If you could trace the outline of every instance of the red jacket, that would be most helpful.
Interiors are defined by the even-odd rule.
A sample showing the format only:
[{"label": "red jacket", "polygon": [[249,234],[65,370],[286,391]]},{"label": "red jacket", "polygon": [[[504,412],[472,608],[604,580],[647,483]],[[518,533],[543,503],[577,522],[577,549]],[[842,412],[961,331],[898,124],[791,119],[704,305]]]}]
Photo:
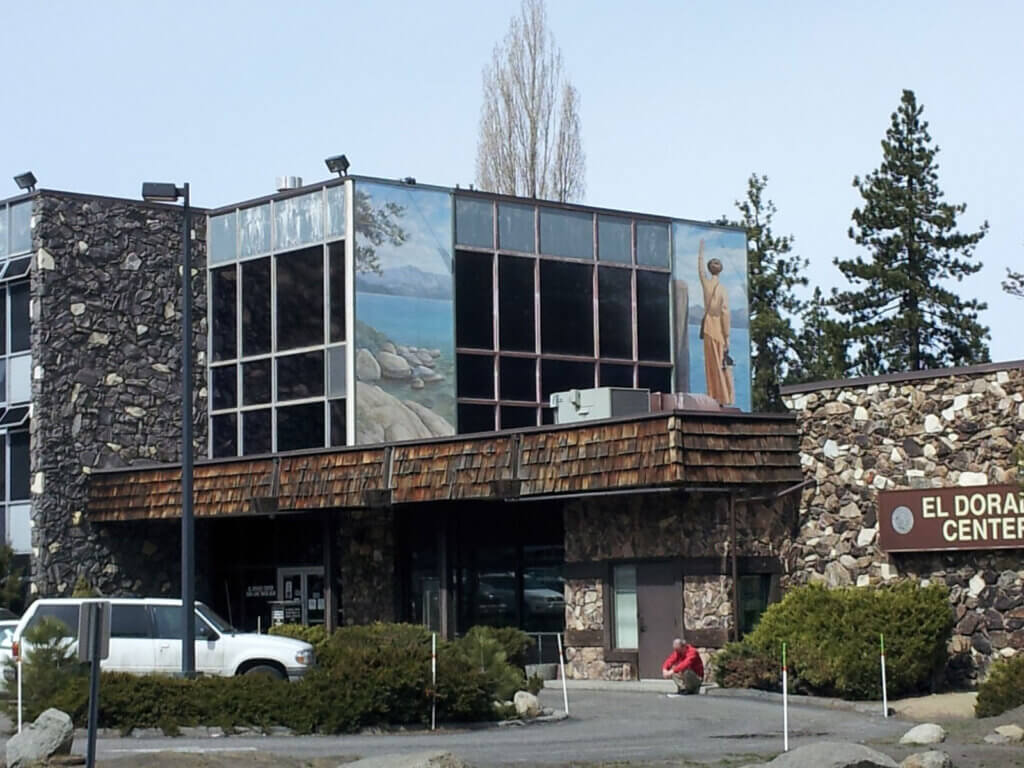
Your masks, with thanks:
[{"label": "red jacket", "polygon": [[687,669],[691,669],[699,678],[703,679],[704,673],[703,664],[700,655],[695,647],[687,644],[683,646],[679,651],[675,650],[668,656],[663,665],[663,670],[670,670],[674,673],[678,674]]}]

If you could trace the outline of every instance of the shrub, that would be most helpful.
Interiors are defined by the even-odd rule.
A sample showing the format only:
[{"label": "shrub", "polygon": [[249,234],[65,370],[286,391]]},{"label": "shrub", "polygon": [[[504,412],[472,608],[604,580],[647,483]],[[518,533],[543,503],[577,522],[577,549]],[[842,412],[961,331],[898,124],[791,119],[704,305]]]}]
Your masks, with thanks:
[{"label": "shrub", "polygon": [[714,678],[721,687],[750,688],[765,690],[781,690],[781,681],[778,661],[770,656],[755,651],[744,643],[728,643],[713,659]]},{"label": "shrub", "polygon": [[510,627],[494,627],[483,625],[478,625],[473,627],[467,632],[465,637],[485,637],[490,638],[498,642],[504,651],[507,661],[514,666],[524,668],[527,662],[527,655],[529,651],[535,644],[534,638],[518,628]]},{"label": "shrub", "polygon": [[282,624],[269,627],[268,634],[282,636],[300,640],[307,642],[314,646],[315,653],[318,659],[328,637],[324,625],[307,626],[299,624]]},{"label": "shrub", "polygon": [[919,587],[908,582],[894,586],[870,589],[848,588],[831,590],[815,584],[790,590],[781,602],[769,607],[754,630],[738,644],[730,644],[723,652],[725,659],[715,663],[716,678],[721,686],[752,679],[758,687],[768,686],[770,677],[778,677],[782,641],[787,642],[789,670],[809,692],[859,699],[880,697],[879,636],[884,631],[886,638],[888,693],[894,697],[927,689],[936,672],[942,669],[946,660],[946,644],[954,622],[944,586]]},{"label": "shrub", "polygon": [[991,667],[987,678],[978,687],[978,694],[975,707],[976,717],[986,717],[995,716],[1024,704],[1024,655],[1018,655],[1009,659],[996,661]]},{"label": "shrub", "polygon": [[[510,645],[508,635],[504,644],[490,627],[472,627],[464,637],[449,645],[449,652],[456,654],[463,666],[477,671],[483,678],[485,687],[497,700],[504,701],[511,699],[517,690],[525,689],[526,683],[523,668],[509,665],[506,648]],[[511,638],[515,650],[520,650],[518,638]]]},{"label": "shrub", "polygon": [[[63,623],[51,618],[44,618],[24,635],[23,639],[31,648],[22,661],[23,687],[23,715],[29,722],[33,720],[54,702],[78,679],[87,680],[88,665],[78,661],[77,654],[71,650],[72,643],[66,635],[67,629]],[[17,699],[13,697],[9,703],[10,711],[16,716]],[[16,670],[18,666],[11,657],[7,662],[8,666]]]}]

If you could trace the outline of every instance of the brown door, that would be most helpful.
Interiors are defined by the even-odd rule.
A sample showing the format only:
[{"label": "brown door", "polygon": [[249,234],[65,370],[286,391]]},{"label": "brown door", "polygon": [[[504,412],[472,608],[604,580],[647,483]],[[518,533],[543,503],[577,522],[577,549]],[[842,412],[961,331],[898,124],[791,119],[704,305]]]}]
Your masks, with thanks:
[{"label": "brown door", "polygon": [[642,563],[637,565],[637,584],[639,664],[639,676],[644,679],[661,678],[661,665],[672,649],[672,640],[681,635],[682,619],[682,589],[679,564],[671,563]]}]

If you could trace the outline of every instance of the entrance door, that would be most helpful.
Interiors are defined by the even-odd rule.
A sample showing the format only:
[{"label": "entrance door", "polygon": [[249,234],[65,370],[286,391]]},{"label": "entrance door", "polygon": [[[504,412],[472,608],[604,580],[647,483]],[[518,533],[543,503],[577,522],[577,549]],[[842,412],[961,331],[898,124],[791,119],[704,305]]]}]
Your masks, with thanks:
[{"label": "entrance door", "polygon": [[278,599],[284,602],[285,623],[299,623],[307,625],[323,624],[325,620],[324,570],[322,566],[308,567],[278,568]]},{"label": "entrance door", "polygon": [[679,565],[674,563],[640,563],[637,567],[637,592],[639,676],[643,679],[661,678],[661,665],[672,649],[672,639],[681,636],[682,620],[682,589]]}]

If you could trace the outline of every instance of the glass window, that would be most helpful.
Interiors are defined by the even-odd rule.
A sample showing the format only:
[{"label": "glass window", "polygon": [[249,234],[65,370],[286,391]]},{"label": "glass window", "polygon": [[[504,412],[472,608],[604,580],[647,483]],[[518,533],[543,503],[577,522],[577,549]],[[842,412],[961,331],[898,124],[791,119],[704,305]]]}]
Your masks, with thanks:
[{"label": "glass window", "polygon": [[233,359],[237,357],[237,277],[236,266],[231,266],[210,270],[212,301],[211,335],[212,349],[212,357],[214,361]]},{"label": "glass window", "polygon": [[243,405],[255,405],[269,403],[271,399],[271,363],[268,359],[242,363],[242,391]]},{"label": "glass window", "polygon": [[654,392],[672,392],[671,379],[671,367],[638,366],[638,387],[642,389],[648,389]]},{"label": "glass window", "polygon": [[[6,310],[7,300],[7,293],[0,285],[0,354],[6,354],[7,350],[7,314]],[[5,392],[5,390],[0,390],[0,392]]]},{"label": "glass window", "polygon": [[31,228],[32,200],[10,206],[10,245],[9,256],[32,250]]},{"label": "glass window", "polygon": [[456,320],[456,346],[493,350],[494,345],[493,330],[493,256],[457,250],[455,264]]},{"label": "glass window", "polygon": [[26,628],[26,632],[35,627],[45,619],[49,619],[64,627],[64,637],[77,637],[78,629],[79,604],[45,604],[39,606]]},{"label": "glass window", "polygon": [[6,258],[8,251],[8,233],[9,207],[0,205],[0,258]]},{"label": "glass window", "polygon": [[[12,407],[6,410],[0,418],[0,427],[15,427],[20,426],[26,422],[29,414],[29,406],[22,406],[18,407]],[[3,494],[0,494],[1,499]]]},{"label": "glass window", "polygon": [[152,633],[149,611],[145,604],[115,604],[111,605],[111,619],[110,634],[112,638],[149,639]]},{"label": "glass window", "polygon": [[29,284],[27,280],[9,285],[9,294],[11,322],[10,337],[10,353],[28,351],[30,347],[30,311]]},{"label": "glass window", "polygon": [[343,398],[347,395],[346,382],[346,348],[342,346],[334,347],[327,349],[328,361],[328,396],[332,398]]},{"label": "glass window", "polygon": [[493,203],[489,200],[472,198],[456,197],[455,202],[456,234],[456,243],[464,245],[489,248],[493,248]]},{"label": "glass window", "polygon": [[521,251],[531,253],[535,253],[535,235],[534,206],[503,203],[498,205],[499,228],[499,247],[504,250]]},{"label": "glass window", "polygon": [[31,263],[31,256],[24,256],[19,258],[15,258],[9,261],[3,273],[3,280],[11,280],[23,277],[28,273]]},{"label": "glass window", "polygon": [[329,300],[330,342],[339,342],[346,341],[346,296],[345,273],[345,247],[344,242],[332,243],[328,246],[329,278]]},{"label": "glass window", "polygon": [[345,399],[337,399],[329,401],[330,419],[330,444],[333,446],[344,446],[347,442],[347,412]]},{"label": "glass window", "polygon": [[630,220],[626,218],[598,215],[598,256],[600,260],[624,263],[632,263],[632,233]]},{"label": "glass window", "polygon": [[3,402],[7,396],[7,363],[6,359],[0,359],[0,402]]},{"label": "glass window", "polygon": [[637,222],[637,263],[643,265],[669,268],[669,231],[668,224],[649,222]]},{"label": "glass window", "polygon": [[638,648],[638,629],[637,606],[636,571],[635,566],[615,566],[613,570],[614,609],[614,625],[615,635],[613,644],[616,648],[629,649]]},{"label": "glass window", "polygon": [[637,334],[639,359],[669,361],[670,357],[669,287],[669,274],[642,270],[637,270]]},{"label": "glass window", "polygon": [[265,203],[264,205],[243,209],[238,212],[239,222],[239,254],[241,258],[259,255],[270,251],[271,236],[270,205]]},{"label": "glass window", "polygon": [[741,636],[753,630],[762,615],[767,608],[769,601],[771,574],[749,574],[740,576],[739,583],[739,619]]},{"label": "glass window", "polygon": [[537,426],[537,409],[533,407],[501,406],[500,409],[501,429],[505,430]]},{"label": "glass window", "polygon": [[277,399],[282,400],[300,399],[324,395],[324,351],[315,351],[304,353],[277,357]]},{"label": "glass window", "polygon": [[593,296],[592,267],[588,265],[550,261],[540,261],[541,334],[541,349],[544,353],[567,354],[594,356],[593,334]]},{"label": "glass window", "polygon": [[346,233],[345,186],[340,184],[326,189],[327,201],[327,216],[328,220],[327,235],[329,239],[344,237]]},{"label": "glass window", "polygon": [[324,446],[325,416],[325,408],[322,402],[277,408],[277,450],[283,452]]},{"label": "glass window", "polygon": [[601,363],[599,370],[599,386],[601,386],[633,388],[633,365],[621,365]]},{"label": "glass window", "polygon": [[593,216],[589,213],[540,207],[540,253],[569,258],[593,259]]},{"label": "glass window", "polygon": [[269,353],[271,348],[271,285],[270,258],[266,257],[242,263],[242,352],[245,356]]},{"label": "glass window", "polygon": [[212,416],[212,453],[214,457],[228,457],[237,455],[237,413],[227,413]]},{"label": "glass window", "polygon": [[31,503],[13,503],[8,506],[7,533],[8,541],[13,551],[17,554],[30,554],[32,550],[31,532],[32,534]]},{"label": "glass window", "polygon": [[26,354],[8,358],[8,386],[9,402],[14,403],[31,401],[31,356]]},{"label": "glass window", "polygon": [[30,454],[29,449],[30,443],[29,432],[25,430],[8,432],[10,457],[10,489],[9,498],[13,500],[26,500],[30,498]]},{"label": "glass window", "polygon": [[487,355],[458,354],[457,359],[457,397],[494,399],[494,381],[493,358]]},{"label": "glass window", "polygon": [[323,250],[321,245],[299,251],[276,256],[277,280],[277,350],[283,350],[324,344],[323,297],[324,287]]},{"label": "glass window", "polygon": [[154,634],[157,639],[182,639],[182,618],[183,610],[181,606],[167,605],[151,605],[154,628]]},{"label": "glass window", "polygon": [[536,360],[531,358],[501,357],[499,363],[499,394],[501,400],[515,400],[535,402],[537,398],[536,387]]},{"label": "glass window", "polygon": [[221,263],[234,260],[236,256],[236,212],[209,217],[208,250],[208,259],[211,264]]},{"label": "glass window", "polygon": [[592,388],[594,384],[594,364],[587,362],[541,359],[541,386],[542,402],[548,402],[551,392],[559,392],[573,389]]},{"label": "glass window", "polygon": [[501,255],[499,259],[499,316],[500,348],[506,350],[534,352],[536,347],[535,334],[535,281],[534,277],[535,259]]},{"label": "glass window", "polygon": [[458,433],[467,434],[481,432],[493,432],[495,428],[495,408],[489,405],[469,404],[459,403],[457,408],[458,414]]},{"label": "glass window", "polygon": [[[527,545],[523,547],[523,594],[524,612],[522,628],[527,631],[562,632],[565,627],[565,594],[562,572],[562,563],[564,559],[564,551],[561,546]],[[546,647],[544,658],[539,659],[544,662],[550,649]]]},{"label": "glass window", "polygon": [[237,407],[237,365],[232,365],[211,368],[212,390],[212,408],[216,410]]},{"label": "glass window", "polygon": [[312,193],[274,202],[275,216],[275,250],[289,249],[324,240],[323,213],[323,196],[321,190]]},{"label": "glass window", "polygon": [[600,356],[607,357],[629,359],[633,358],[632,295],[632,278],[633,270],[601,267],[598,271],[599,323],[599,340]]},{"label": "glass window", "polygon": [[[6,476],[7,458],[6,439],[0,435],[0,503],[7,498],[6,487]],[[2,519],[2,514],[0,514],[0,519]]]},{"label": "glass window", "polygon": [[271,453],[271,413],[268,408],[254,411],[245,411],[242,416],[243,440],[243,455]]}]

